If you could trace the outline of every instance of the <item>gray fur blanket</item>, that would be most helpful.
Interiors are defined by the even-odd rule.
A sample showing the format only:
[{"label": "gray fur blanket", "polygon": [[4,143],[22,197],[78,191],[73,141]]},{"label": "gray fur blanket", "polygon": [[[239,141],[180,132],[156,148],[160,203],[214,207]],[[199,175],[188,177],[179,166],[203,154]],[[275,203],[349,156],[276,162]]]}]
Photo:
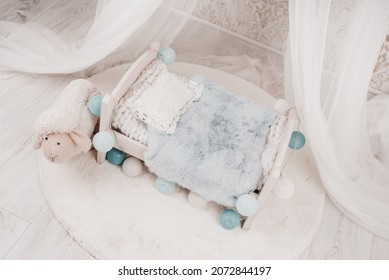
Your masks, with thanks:
[{"label": "gray fur blanket", "polygon": [[251,102],[247,99],[228,92],[214,82],[205,78],[201,78],[204,88],[201,98],[191,106],[178,122],[175,134],[167,135],[149,126],[149,136],[148,149],[145,155],[145,163],[149,170],[162,178],[176,183],[199,194],[207,199],[228,207],[234,207],[237,197],[254,189],[262,174],[261,156],[270,126],[274,120],[276,113],[272,110]]}]

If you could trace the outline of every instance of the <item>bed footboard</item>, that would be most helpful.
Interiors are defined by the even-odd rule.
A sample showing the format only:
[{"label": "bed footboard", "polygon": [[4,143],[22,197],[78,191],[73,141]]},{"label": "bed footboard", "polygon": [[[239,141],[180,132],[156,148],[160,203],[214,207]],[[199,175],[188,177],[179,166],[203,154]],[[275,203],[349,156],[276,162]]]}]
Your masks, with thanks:
[{"label": "bed footboard", "polygon": [[[280,144],[277,155],[270,173],[265,182],[264,181],[261,189],[260,189],[258,194],[254,192],[251,194],[257,197],[259,207],[257,213],[263,204],[267,199],[273,188],[277,183],[281,175],[281,173],[286,156],[290,139],[298,120],[296,111],[293,107],[289,111],[287,124],[282,136]],[[248,230],[250,229],[252,224],[255,219],[255,215],[243,219],[242,228]]]}]

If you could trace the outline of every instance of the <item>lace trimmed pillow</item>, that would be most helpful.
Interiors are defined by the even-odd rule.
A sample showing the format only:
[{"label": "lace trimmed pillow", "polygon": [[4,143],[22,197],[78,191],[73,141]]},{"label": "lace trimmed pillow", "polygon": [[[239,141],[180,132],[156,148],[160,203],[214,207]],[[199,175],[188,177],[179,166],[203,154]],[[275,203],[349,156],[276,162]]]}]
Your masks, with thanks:
[{"label": "lace trimmed pillow", "polygon": [[201,84],[183,77],[174,74],[167,71],[166,66],[161,62],[156,61],[155,66],[159,71],[151,71],[152,73],[140,83],[134,91],[132,96],[127,100],[129,108],[131,108],[137,118],[149,125],[154,127],[162,132],[169,134],[173,134],[180,117],[191,105],[195,101],[200,98],[203,88]]},{"label": "lace trimmed pillow", "polygon": [[117,106],[115,108],[112,121],[112,125],[115,129],[119,129],[122,133],[144,145],[148,145],[148,136],[147,125],[143,122],[137,119],[134,113],[130,107],[131,103],[131,97],[133,96],[133,92],[143,85],[144,83],[148,83],[152,84],[161,71],[166,68],[164,64],[163,65],[154,60],[150,65],[145,68],[140,75],[135,83],[128,91],[119,101]]}]

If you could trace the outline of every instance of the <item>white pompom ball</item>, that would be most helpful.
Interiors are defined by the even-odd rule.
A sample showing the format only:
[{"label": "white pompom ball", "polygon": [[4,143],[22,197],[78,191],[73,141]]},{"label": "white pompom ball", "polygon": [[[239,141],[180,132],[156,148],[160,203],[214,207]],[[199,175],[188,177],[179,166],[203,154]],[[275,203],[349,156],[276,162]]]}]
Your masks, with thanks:
[{"label": "white pompom ball", "polygon": [[201,208],[205,206],[206,205],[208,201],[198,194],[194,192],[190,191],[188,195],[188,200],[191,205],[197,208]]},{"label": "white pompom ball", "polygon": [[236,203],[236,208],[239,213],[243,216],[251,216],[255,214],[257,212],[258,208],[258,202],[256,198],[249,194],[244,194],[240,196],[239,196]]},{"label": "white pompom ball", "polygon": [[115,142],[115,138],[114,138],[113,134],[107,131],[99,131],[93,138],[93,145],[97,151],[102,152],[107,152],[111,150],[114,146]]},{"label": "white pompom ball", "polygon": [[295,186],[293,182],[293,181],[288,178],[281,178],[277,183],[274,188],[273,190],[279,199],[288,199],[294,194]]},{"label": "white pompom ball", "polygon": [[124,161],[122,165],[122,169],[125,174],[130,177],[135,177],[139,175],[142,171],[142,164],[140,160],[134,157],[129,157]]},{"label": "white pompom ball", "polygon": [[290,107],[290,106],[286,101],[285,99],[278,99],[274,102],[273,107],[276,111],[277,111],[281,113],[286,112]]}]

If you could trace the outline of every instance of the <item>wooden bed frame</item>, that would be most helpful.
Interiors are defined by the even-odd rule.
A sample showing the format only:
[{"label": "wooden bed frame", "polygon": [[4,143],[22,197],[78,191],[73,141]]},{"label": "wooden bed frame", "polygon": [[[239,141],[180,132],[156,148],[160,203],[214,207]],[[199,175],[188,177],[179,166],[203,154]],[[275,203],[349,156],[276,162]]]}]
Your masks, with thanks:
[{"label": "wooden bed frame", "polygon": [[[159,41],[152,42],[149,50],[148,50],[139,57],[124,74],[112,92],[112,93],[104,95],[102,102],[100,120],[99,131],[112,131],[115,136],[115,143],[114,147],[126,153],[139,159],[144,160],[143,155],[147,148],[148,147],[130,138],[125,135],[111,129],[111,121],[113,112],[115,107],[119,101],[128,90],[132,86],[146,66],[156,59],[160,45]],[[106,160],[106,152],[97,152],[97,162],[101,164]]]},{"label": "wooden bed frame", "polygon": [[[143,155],[148,147],[111,128],[111,121],[113,112],[115,107],[123,96],[135,82],[141,73],[157,56],[160,44],[157,40],[151,43],[150,48],[138,58],[124,74],[116,86],[111,93],[104,96],[102,101],[99,131],[109,131],[113,133],[115,137],[115,143],[114,147],[122,151],[143,161],[144,159]],[[291,135],[297,122],[297,115],[295,109],[291,108],[287,113],[287,124],[282,136],[274,164],[267,178],[258,189],[250,193],[258,200],[259,206],[258,212],[261,207],[280,178],[282,169],[286,156]],[[241,225],[244,230],[249,230],[255,218],[255,215],[243,218]],[[97,152],[97,162],[101,164],[106,160],[106,152]]]}]

